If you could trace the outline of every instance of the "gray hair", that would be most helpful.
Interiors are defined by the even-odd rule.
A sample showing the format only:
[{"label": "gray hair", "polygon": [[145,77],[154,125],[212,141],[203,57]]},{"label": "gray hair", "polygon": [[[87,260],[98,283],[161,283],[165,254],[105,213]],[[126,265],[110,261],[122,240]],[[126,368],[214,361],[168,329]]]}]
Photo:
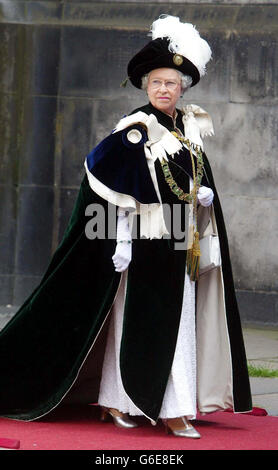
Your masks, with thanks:
[{"label": "gray hair", "polygon": [[[181,94],[183,95],[190,87],[192,83],[192,77],[188,75],[186,75],[181,72],[177,70],[176,70],[180,76],[181,80]],[[148,85],[148,81],[150,73],[151,72],[149,72],[142,77],[142,83],[141,88],[142,90],[146,90]]]}]

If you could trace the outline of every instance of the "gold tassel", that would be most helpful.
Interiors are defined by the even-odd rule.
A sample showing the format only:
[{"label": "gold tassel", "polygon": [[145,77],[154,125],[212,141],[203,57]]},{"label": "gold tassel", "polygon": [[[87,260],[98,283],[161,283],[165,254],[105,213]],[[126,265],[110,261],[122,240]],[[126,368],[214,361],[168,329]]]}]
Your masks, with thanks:
[{"label": "gold tassel", "polygon": [[200,249],[199,236],[199,232],[195,232],[192,247],[191,249],[187,250],[187,272],[190,277],[190,281],[194,281],[198,280],[199,272],[199,266],[201,253]]},{"label": "gold tassel", "polygon": [[[204,162],[201,147],[193,144],[189,140],[184,138],[174,131],[172,133],[176,138],[185,143],[190,153],[191,161],[192,165],[193,187],[189,194],[184,193],[178,186],[174,180],[167,162],[163,158],[161,164],[165,179],[173,193],[175,193],[178,198],[187,202],[192,203],[193,209],[193,224],[189,227],[188,240],[188,245],[186,258],[187,272],[192,282],[198,280],[199,274],[200,255],[201,256],[199,237],[199,233],[197,230],[197,193],[202,181]],[[197,164],[197,169],[196,167],[192,150],[192,146],[196,152]],[[194,218],[195,220],[195,232],[194,229]]]}]

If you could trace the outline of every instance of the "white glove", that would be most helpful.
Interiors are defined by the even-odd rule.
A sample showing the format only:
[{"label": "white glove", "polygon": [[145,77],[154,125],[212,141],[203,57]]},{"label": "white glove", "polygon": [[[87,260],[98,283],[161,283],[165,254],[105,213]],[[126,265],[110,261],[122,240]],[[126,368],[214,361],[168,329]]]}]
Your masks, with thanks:
[{"label": "white glove", "polygon": [[131,236],[129,228],[128,219],[128,212],[120,208],[118,209],[117,232],[117,243],[115,252],[112,258],[115,267],[115,271],[122,272],[126,270],[132,258],[131,253]]},{"label": "white glove", "polygon": [[213,191],[209,188],[204,186],[201,186],[198,191],[197,195],[198,199],[199,202],[202,206],[207,207],[211,205],[214,197]]},{"label": "white glove", "polygon": [[117,242],[116,249],[115,253],[112,258],[115,268],[116,273],[117,272],[122,272],[126,270],[131,260],[131,242],[124,241],[122,242]]}]

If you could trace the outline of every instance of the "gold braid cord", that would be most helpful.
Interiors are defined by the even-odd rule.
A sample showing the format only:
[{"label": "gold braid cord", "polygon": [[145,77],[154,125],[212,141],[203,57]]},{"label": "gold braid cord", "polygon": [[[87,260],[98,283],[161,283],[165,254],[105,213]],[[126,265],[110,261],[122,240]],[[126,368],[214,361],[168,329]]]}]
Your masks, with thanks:
[{"label": "gold braid cord", "polygon": [[[192,144],[189,140],[182,137],[175,132],[171,133],[188,147],[190,154],[192,164],[193,184],[193,189],[188,193],[184,193],[182,189],[176,183],[171,173],[168,163],[165,159],[162,159],[161,164],[165,179],[171,190],[178,198],[193,205],[193,238],[191,247],[188,248],[186,261],[187,267],[187,271],[192,281],[196,281],[198,279],[199,271],[199,266],[201,251],[200,253],[199,234],[197,224],[197,195],[199,187],[200,187],[203,174],[203,165],[204,167],[202,152],[201,148],[198,146],[194,147],[197,159],[197,168],[196,168],[192,150]],[[194,225],[194,220],[195,222],[195,228]]]}]

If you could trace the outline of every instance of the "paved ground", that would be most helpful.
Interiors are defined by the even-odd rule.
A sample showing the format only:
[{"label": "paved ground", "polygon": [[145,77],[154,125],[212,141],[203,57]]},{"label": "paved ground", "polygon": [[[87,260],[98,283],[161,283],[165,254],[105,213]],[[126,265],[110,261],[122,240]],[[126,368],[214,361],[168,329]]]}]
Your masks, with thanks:
[{"label": "paved ground", "polygon": [[[255,366],[262,366],[270,369],[274,369],[278,370],[278,329],[269,329],[245,327],[243,330],[246,352],[249,363]],[[261,407],[266,409],[269,415],[278,416],[278,378],[260,378],[250,377],[251,390],[253,399],[253,406]]]},{"label": "paved ground", "polygon": [[[249,363],[255,366],[261,366],[278,370],[278,329],[274,329],[255,327],[244,327],[243,330],[246,352]],[[251,390],[253,399],[253,406],[260,407],[266,409],[269,415],[278,416],[278,378],[258,378],[250,377]],[[0,328],[1,330],[13,315],[16,309],[12,307],[0,307]]]}]

